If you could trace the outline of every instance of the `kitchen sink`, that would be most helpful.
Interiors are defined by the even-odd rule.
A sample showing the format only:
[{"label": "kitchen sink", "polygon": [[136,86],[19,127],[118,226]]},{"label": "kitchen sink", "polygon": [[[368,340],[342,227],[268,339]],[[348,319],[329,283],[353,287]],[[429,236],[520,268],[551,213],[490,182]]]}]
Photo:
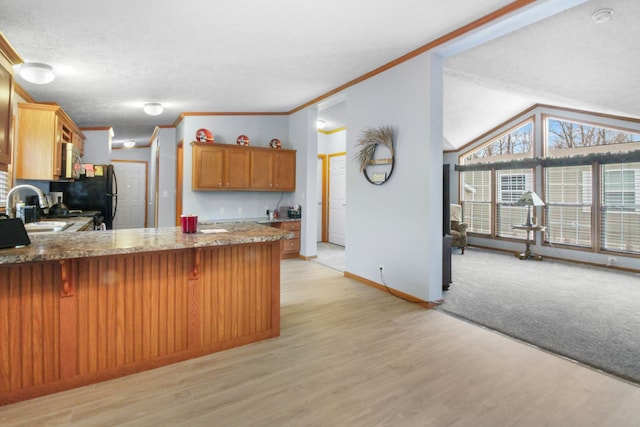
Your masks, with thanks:
[{"label": "kitchen sink", "polygon": [[25,228],[27,232],[58,232],[63,231],[69,227],[73,224],[73,222],[63,221],[39,221],[25,224]]}]

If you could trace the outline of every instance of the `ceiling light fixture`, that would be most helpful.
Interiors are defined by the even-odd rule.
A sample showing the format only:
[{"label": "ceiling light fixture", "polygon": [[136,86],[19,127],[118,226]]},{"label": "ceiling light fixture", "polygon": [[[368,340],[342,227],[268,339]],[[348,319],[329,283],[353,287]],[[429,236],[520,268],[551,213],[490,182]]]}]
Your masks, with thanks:
[{"label": "ceiling light fixture", "polygon": [[608,8],[604,8],[598,10],[593,13],[591,17],[596,24],[601,24],[606,22],[610,20],[613,14],[613,9]]},{"label": "ceiling light fixture", "polygon": [[144,106],[144,112],[149,115],[156,116],[162,113],[163,112],[163,108],[162,104],[158,103],[146,103]]},{"label": "ceiling light fixture", "polygon": [[54,80],[55,76],[51,66],[47,64],[33,62],[35,63],[24,63],[21,67],[19,73],[22,78],[27,81],[34,84],[47,84]]},{"label": "ceiling light fixture", "polygon": [[132,140],[128,141],[123,142],[123,146],[126,148],[131,148],[135,146],[136,144],[136,142]]},{"label": "ceiling light fixture", "polygon": [[318,129],[322,129],[324,128],[326,124],[324,120],[317,120],[317,127]]}]

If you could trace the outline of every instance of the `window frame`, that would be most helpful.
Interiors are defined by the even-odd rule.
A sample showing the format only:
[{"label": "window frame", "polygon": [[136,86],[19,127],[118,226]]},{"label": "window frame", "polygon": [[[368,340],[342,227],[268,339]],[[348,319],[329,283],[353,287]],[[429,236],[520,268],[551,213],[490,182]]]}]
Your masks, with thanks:
[{"label": "window frame", "polygon": [[[497,170],[494,168],[488,168],[491,182],[490,187],[490,202],[482,201],[477,201],[470,202],[476,204],[490,204],[489,222],[490,232],[486,233],[474,231],[472,226],[466,230],[468,234],[495,239],[513,240],[522,241],[526,240],[526,232],[519,230],[514,230],[508,235],[500,235],[498,217],[500,208],[498,199],[499,187],[498,189]],[[521,155],[524,153],[516,153],[520,158],[531,159],[535,158],[537,151],[536,114],[530,114],[520,120],[514,121],[514,123],[502,132],[497,134],[478,146],[471,149],[459,155],[458,160],[460,164],[467,164],[468,158],[477,152],[510,134],[530,124],[531,128],[530,138],[531,142],[531,148],[525,157]],[[463,221],[467,222],[468,212],[464,197],[458,197],[463,207]],[[536,182],[536,169],[531,167],[531,190],[535,192]],[[482,163],[490,157],[481,157],[479,163]],[[464,178],[460,178],[461,188],[464,184]],[[524,211],[526,216],[526,207],[517,207]],[[528,168],[517,167],[513,169],[519,170]],[[532,242],[536,242],[536,237],[533,236]],[[482,136],[475,141],[482,140]]]},{"label": "window frame", "polygon": [[[531,167],[533,172],[533,188],[543,199],[547,201],[547,168],[570,166],[583,166],[589,174],[577,175],[576,185],[582,188],[582,193],[566,200],[580,200],[584,206],[582,210],[575,210],[565,218],[570,222],[574,213],[578,226],[585,214],[590,216],[590,245],[586,245],[588,232],[583,222],[581,231],[576,229],[575,239],[580,245],[551,242],[541,233],[542,245],[601,254],[621,255],[640,259],[640,251],[632,252],[626,249],[636,250],[636,239],[640,240],[634,233],[630,234],[632,243],[619,250],[606,245],[604,241],[605,217],[604,207],[612,203],[604,203],[605,184],[601,175],[602,165],[621,164],[640,164],[640,137],[639,120],[616,116],[536,104],[534,106],[465,145],[458,156],[460,177],[459,184],[459,200],[463,207],[463,221],[469,221],[465,205],[466,187],[461,174],[474,171],[485,171],[491,178],[491,196],[490,209],[484,209],[483,213],[490,212],[491,233],[477,233],[471,229],[466,230],[470,236],[500,240],[521,241],[525,239],[501,236],[498,227],[499,204],[504,201],[504,188],[500,187],[499,171],[507,169],[526,169]],[[490,155],[474,159],[469,159],[472,154],[526,125],[530,121],[532,125],[530,159],[521,156]],[[591,139],[572,139],[572,141],[591,141],[592,145],[573,144],[572,152],[560,153],[563,148],[549,151],[549,119],[587,126],[595,129],[575,127],[571,129],[574,137],[584,135]],[[633,196],[630,188],[627,195],[623,185],[622,205],[629,204],[634,196],[636,204],[631,207],[640,213],[640,167],[633,177],[622,177],[627,182],[636,182]],[[533,211],[540,216],[538,223],[546,226],[551,219],[546,206]],[[628,233],[629,224],[625,223],[623,233]],[[632,218],[631,227],[635,229],[636,220]],[[499,149],[488,153],[504,152]],[[537,244],[534,234],[532,244]],[[629,134],[618,136],[617,132]],[[587,182],[591,182],[591,189],[588,188]],[[541,184],[541,190],[535,190]],[[562,143],[560,147],[568,146]]]}]

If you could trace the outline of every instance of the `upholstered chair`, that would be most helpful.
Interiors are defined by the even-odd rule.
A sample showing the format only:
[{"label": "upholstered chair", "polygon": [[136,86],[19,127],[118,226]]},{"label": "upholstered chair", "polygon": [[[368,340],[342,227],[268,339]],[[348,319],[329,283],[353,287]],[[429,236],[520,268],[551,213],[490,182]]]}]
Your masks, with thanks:
[{"label": "upholstered chair", "polygon": [[457,204],[450,204],[450,216],[452,243],[452,247],[457,247],[461,249],[461,254],[464,254],[465,247],[467,246],[467,234],[466,232],[468,225],[462,221],[462,206]]}]

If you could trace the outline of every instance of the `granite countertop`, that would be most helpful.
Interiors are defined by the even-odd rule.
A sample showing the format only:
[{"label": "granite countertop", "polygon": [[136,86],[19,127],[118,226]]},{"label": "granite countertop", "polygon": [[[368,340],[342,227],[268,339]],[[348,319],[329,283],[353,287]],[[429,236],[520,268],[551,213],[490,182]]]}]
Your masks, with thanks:
[{"label": "granite countertop", "polygon": [[[62,232],[52,233],[30,233],[31,245],[19,248],[0,249],[0,265],[17,264],[19,263],[113,255],[143,252],[254,243],[282,240],[291,237],[289,232],[251,222],[244,223],[218,223],[214,225],[199,224],[197,234],[183,234],[178,227],[152,228],[144,228],[71,233]],[[219,232],[211,232],[207,230],[222,230]]]},{"label": "granite countertop", "polygon": [[300,221],[302,218],[279,218],[271,220],[263,217],[257,218],[249,218],[227,219],[210,219],[198,220],[199,224],[203,224],[207,225],[227,223],[248,223],[269,224],[274,223],[285,222]]}]

